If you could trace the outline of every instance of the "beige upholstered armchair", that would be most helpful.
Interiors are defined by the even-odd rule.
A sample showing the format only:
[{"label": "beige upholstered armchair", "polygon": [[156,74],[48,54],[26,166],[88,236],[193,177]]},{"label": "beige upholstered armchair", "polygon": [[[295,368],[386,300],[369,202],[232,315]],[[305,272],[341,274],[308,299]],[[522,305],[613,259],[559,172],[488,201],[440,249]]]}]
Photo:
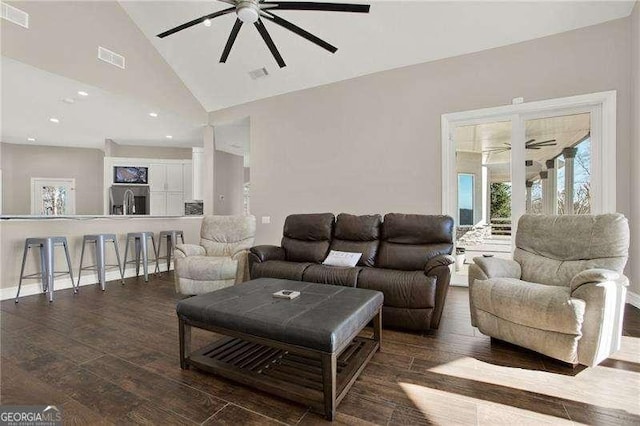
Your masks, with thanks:
[{"label": "beige upholstered armchair", "polygon": [[621,214],[607,214],[595,216],[582,215],[558,216],[524,215],[518,223],[514,260],[479,257],[469,269],[469,288],[472,324],[485,334],[538,352],[571,364],[596,365],[605,359],[619,348],[626,291],[628,280],[622,273],[627,260],[629,243],[629,229],[627,219]]},{"label": "beige upholstered armchair", "polygon": [[175,279],[177,293],[192,295],[207,293],[245,281],[249,279],[248,261],[247,260],[248,252],[254,242],[256,226],[255,217],[251,216],[205,216],[202,223],[200,245],[188,244],[177,244],[175,252]]}]

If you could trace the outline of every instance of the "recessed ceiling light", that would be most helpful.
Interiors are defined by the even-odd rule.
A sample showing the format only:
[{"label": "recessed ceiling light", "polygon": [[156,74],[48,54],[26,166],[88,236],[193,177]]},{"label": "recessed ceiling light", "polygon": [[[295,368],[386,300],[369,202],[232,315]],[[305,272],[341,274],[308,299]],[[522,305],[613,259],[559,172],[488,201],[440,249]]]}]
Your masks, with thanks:
[{"label": "recessed ceiling light", "polygon": [[210,27],[212,24],[210,19],[205,19],[203,22],[206,27]]},{"label": "recessed ceiling light", "polygon": [[158,117],[158,114],[154,112],[150,112],[149,115],[149,116],[154,118]]},{"label": "recessed ceiling light", "polygon": [[31,142],[35,142],[36,140],[36,138],[30,137],[29,138],[28,136],[27,141]]},{"label": "recessed ceiling light", "polygon": [[58,124],[61,121],[57,118],[53,117],[51,118],[49,118],[49,120],[50,122]]},{"label": "recessed ceiling light", "polygon": [[167,140],[168,139],[172,139],[174,137],[171,135],[166,135]]},{"label": "recessed ceiling light", "polygon": [[80,96],[81,96],[85,97],[89,95],[87,92],[83,91],[79,91],[76,93]]},{"label": "recessed ceiling light", "polygon": [[75,100],[71,98],[63,98],[62,100],[64,103],[71,104],[75,103]]}]

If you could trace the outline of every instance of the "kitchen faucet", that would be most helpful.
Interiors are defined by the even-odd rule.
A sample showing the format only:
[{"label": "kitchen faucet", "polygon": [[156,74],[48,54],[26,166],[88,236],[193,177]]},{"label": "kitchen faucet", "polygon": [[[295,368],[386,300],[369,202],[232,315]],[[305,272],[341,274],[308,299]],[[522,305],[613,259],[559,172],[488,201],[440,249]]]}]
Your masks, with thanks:
[{"label": "kitchen faucet", "polygon": [[[131,189],[127,189],[124,193],[123,208],[123,213],[124,215],[135,214],[135,199],[133,191]],[[128,211],[131,210],[130,212]]]}]

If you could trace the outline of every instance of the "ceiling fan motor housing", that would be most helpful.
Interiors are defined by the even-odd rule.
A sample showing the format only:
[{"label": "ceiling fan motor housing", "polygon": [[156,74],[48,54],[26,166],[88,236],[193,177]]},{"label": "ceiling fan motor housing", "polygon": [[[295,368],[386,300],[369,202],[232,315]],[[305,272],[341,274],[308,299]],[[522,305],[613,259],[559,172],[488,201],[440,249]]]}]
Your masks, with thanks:
[{"label": "ceiling fan motor housing", "polygon": [[255,23],[259,19],[260,13],[260,9],[258,4],[258,0],[242,0],[237,3],[236,10],[237,15],[240,20],[245,23]]}]

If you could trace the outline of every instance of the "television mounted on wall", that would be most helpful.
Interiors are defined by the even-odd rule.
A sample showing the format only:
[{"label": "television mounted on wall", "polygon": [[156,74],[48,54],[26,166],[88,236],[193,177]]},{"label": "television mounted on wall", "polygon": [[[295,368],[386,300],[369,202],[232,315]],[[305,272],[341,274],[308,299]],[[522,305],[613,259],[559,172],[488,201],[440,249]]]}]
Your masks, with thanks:
[{"label": "television mounted on wall", "polygon": [[119,166],[114,166],[114,176],[113,183],[120,184],[148,184],[148,167]]}]

